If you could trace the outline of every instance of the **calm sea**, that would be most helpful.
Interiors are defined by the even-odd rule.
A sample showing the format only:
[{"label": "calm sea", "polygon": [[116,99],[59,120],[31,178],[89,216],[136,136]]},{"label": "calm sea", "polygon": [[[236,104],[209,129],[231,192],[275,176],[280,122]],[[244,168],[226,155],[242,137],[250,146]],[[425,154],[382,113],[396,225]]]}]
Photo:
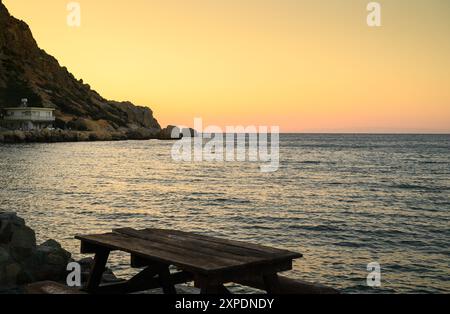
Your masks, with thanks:
[{"label": "calm sea", "polygon": [[[282,135],[280,146],[280,171],[264,175],[256,163],[176,163],[171,160],[171,142],[147,141],[6,145],[0,145],[0,211],[16,211],[36,230],[39,242],[51,238],[58,240],[78,258],[79,243],[72,237],[76,234],[102,232],[122,226],[171,228],[259,243],[301,252],[305,257],[297,262],[289,276],[332,286],[351,293],[372,292],[450,292],[450,135]],[[367,264],[378,261],[382,268],[382,287],[374,289],[366,286]],[[119,274],[128,275],[127,257],[116,253],[110,265]]]}]

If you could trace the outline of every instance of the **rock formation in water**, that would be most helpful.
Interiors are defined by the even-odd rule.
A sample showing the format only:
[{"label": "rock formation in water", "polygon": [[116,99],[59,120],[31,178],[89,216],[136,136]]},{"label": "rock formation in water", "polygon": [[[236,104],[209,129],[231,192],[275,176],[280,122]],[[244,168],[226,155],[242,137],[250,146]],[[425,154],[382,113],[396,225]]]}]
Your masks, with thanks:
[{"label": "rock formation in water", "polygon": [[[107,100],[100,95],[81,80],[77,80],[66,68],[61,66],[56,59],[38,47],[30,29],[26,23],[11,16],[6,8],[0,0],[0,109],[6,107],[17,106],[22,98],[28,98],[29,106],[55,108],[56,126],[61,129],[88,132],[92,132],[94,138],[86,140],[104,139],[117,138],[115,139],[131,138],[142,139],[159,137],[161,127],[153,115],[152,109],[136,106],[129,102],[120,102]],[[64,140],[64,135],[56,133],[52,135],[55,141]],[[24,134],[25,140],[32,141],[29,134]],[[69,133],[68,137],[75,137]]]},{"label": "rock formation in water", "polygon": [[160,134],[159,139],[164,140],[177,140],[181,139],[185,137],[189,137],[193,138],[198,136],[198,132],[195,130],[191,128],[181,128],[176,126],[170,125],[160,131]]}]

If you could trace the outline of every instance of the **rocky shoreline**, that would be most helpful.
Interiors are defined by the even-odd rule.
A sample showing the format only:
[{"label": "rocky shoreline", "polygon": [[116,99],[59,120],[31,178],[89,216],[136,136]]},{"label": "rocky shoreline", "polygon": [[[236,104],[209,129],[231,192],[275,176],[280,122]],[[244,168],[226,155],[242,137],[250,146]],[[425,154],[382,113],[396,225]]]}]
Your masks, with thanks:
[{"label": "rocky shoreline", "polygon": [[15,143],[47,143],[70,142],[104,141],[136,140],[159,139],[159,132],[154,132],[147,129],[137,129],[135,130],[130,130],[119,132],[86,131],[52,130],[30,131],[5,131],[0,133],[0,143],[14,144]]},{"label": "rocky shoreline", "polygon": [[[66,270],[68,263],[75,261],[71,258],[71,253],[67,251],[55,240],[48,240],[39,245],[36,242],[35,232],[31,228],[26,225],[24,220],[16,215],[16,213],[0,212],[0,294],[17,294],[24,293],[23,287],[28,284],[41,281],[52,281],[65,283],[69,271]],[[93,262],[93,258],[86,258],[77,261],[81,267],[81,281],[86,282]],[[120,281],[109,269],[103,274],[103,282],[108,283]]]},{"label": "rocky shoreline", "polygon": [[172,138],[172,132],[175,127],[169,126],[164,129],[135,128],[133,129],[121,129],[114,131],[103,130],[99,131],[87,131],[65,130],[58,129],[54,130],[50,130],[46,129],[37,131],[3,130],[0,130],[0,143],[12,144],[23,143],[47,143],[70,142],[108,141],[141,140],[149,140],[153,139],[162,140],[177,140],[177,137]]}]

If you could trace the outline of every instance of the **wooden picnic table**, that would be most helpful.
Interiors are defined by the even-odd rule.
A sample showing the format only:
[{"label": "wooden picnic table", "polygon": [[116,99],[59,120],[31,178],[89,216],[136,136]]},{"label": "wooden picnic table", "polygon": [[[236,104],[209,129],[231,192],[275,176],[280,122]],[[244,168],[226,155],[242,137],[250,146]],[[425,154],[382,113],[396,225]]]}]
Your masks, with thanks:
[{"label": "wooden picnic table", "polygon": [[[303,256],[298,253],[244,242],[218,238],[173,230],[152,229],[138,230],[127,228],[113,230],[111,233],[92,235],[81,235],[74,238],[81,240],[81,254],[95,254],[94,264],[85,290],[89,293],[130,293],[158,288],[162,288],[165,294],[176,294],[175,285],[188,282],[194,281],[196,287],[201,289],[201,294],[208,294],[229,293],[224,284],[233,282],[237,283],[257,281],[263,282],[265,290],[269,293],[276,293],[280,291],[278,273],[292,269],[292,261]],[[131,254],[131,267],[144,269],[128,281],[100,286],[101,280],[109,255],[113,251],[123,251]],[[179,271],[174,273],[169,272],[172,265]]]}]

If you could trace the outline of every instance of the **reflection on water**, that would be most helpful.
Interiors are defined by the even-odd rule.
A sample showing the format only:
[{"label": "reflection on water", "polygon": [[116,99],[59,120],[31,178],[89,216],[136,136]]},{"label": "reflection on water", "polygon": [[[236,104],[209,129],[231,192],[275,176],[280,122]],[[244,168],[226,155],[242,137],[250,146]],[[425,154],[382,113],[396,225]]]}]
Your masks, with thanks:
[{"label": "reflection on water", "polygon": [[[281,139],[280,169],[277,173],[262,174],[257,163],[174,163],[170,158],[171,143],[159,141],[6,145],[0,146],[0,211],[17,211],[37,232],[40,241],[53,237],[74,253],[79,251],[79,243],[72,237],[77,234],[109,231],[113,228],[128,226],[139,228],[152,227],[177,229],[259,243],[301,252],[306,257],[295,262],[295,268],[288,276],[324,283],[351,292],[374,291],[366,286],[367,263],[378,262],[382,265],[382,292],[449,292],[450,194],[450,136],[322,135],[283,135]],[[111,266],[120,273],[126,273],[128,260],[125,255],[115,255]]]}]

